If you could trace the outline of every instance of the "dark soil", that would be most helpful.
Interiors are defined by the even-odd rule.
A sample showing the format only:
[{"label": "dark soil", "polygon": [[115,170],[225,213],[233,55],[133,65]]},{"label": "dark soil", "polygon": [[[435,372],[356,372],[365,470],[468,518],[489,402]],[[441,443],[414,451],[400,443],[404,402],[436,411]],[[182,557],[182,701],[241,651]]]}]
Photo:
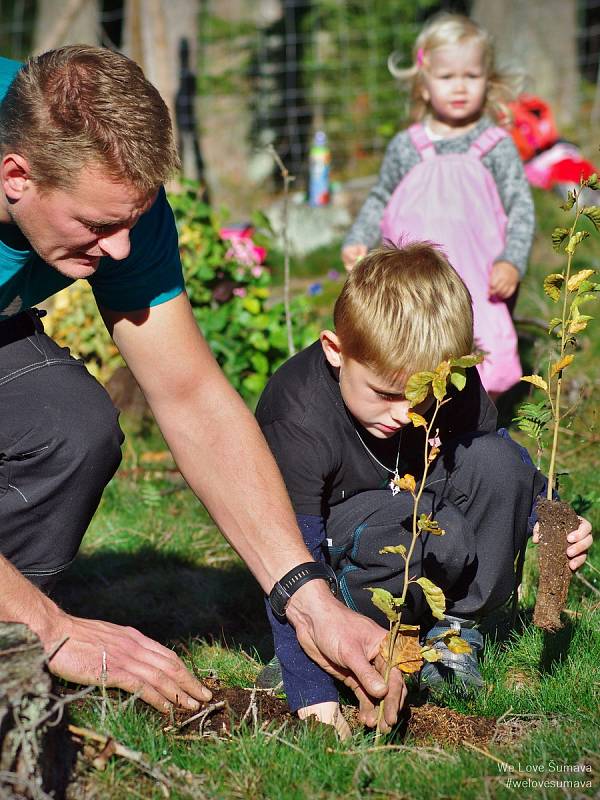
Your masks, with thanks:
[{"label": "dark soil", "polygon": [[[263,691],[242,688],[222,687],[216,682],[206,681],[213,694],[213,699],[198,713],[190,716],[188,712],[176,712],[174,723],[166,726],[165,730],[175,735],[195,737],[201,735],[227,736],[243,722],[261,727],[271,723],[279,726],[284,723],[296,729],[307,724],[290,713],[286,702]],[[497,733],[496,718],[468,716],[448,708],[427,704],[408,708],[404,721],[400,728],[400,737],[415,744],[429,743],[444,746],[457,746],[466,741],[473,744],[487,744]],[[357,708],[347,707],[343,710],[352,729],[359,729]]]},{"label": "dark soil", "polygon": [[566,503],[541,499],[537,505],[540,538],[538,547],[539,559],[539,578],[538,591],[533,621],[536,626],[550,632],[554,632],[562,628],[560,616],[565,606],[571,577],[571,572],[566,554],[568,534],[578,528],[579,520],[574,510]]}]

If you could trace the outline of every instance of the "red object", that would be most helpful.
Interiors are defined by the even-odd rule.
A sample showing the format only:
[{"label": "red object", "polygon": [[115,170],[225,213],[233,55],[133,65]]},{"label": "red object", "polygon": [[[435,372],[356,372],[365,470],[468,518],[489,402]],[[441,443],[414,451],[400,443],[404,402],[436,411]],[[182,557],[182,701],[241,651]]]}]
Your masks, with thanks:
[{"label": "red object", "polygon": [[533,95],[523,94],[517,100],[509,105],[513,118],[511,133],[522,159],[527,161],[541,151],[546,150],[558,140],[558,134],[552,112],[549,105],[540,98]]}]

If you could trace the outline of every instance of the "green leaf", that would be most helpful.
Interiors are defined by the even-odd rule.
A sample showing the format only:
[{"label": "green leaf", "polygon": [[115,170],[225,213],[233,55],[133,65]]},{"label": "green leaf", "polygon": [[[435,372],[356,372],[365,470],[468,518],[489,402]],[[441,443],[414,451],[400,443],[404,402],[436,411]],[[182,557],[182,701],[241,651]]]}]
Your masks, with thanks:
[{"label": "green leaf", "polygon": [[433,372],[424,371],[411,375],[406,384],[404,392],[405,396],[410,402],[412,407],[424,401],[429,393],[429,388],[435,376]]},{"label": "green leaf", "polygon": [[543,286],[544,291],[553,301],[557,302],[560,298],[560,290],[565,279],[562,274],[554,273],[549,275],[544,279]]},{"label": "green leaf", "polygon": [[558,252],[563,241],[568,237],[570,232],[568,228],[556,227],[552,234],[552,245],[554,250]]},{"label": "green leaf", "polygon": [[417,522],[417,526],[420,531],[424,531],[432,533],[434,535],[441,536],[446,534],[445,530],[441,529],[437,521],[431,519],[431,515],[427,515],[422,513]]},{"label": "green leaf", "polygon": [[548,334],[552,333],[556,327],[562,324],[562,319],[557,317],[550,319],[548,330]]},{"label": "green leaf", "polygon": [[250,360],[256,372],[261,375],[269,375],[269,362],[266,356],[261,352],[256,352],[251,356]]},{"label": "green leaf", "polygon": [[441,589],[428,579],[423,576],[415,581],[421,586],[426,600],[434,617],[438,619],[443,619],[446,606],[445,597]]},{"label": "green leaf", "polygon": [[527,376],[522,376],[520,380],[526,382],[530,383],[539,388],[545,390],[543,391],[548,391],[548,387],[547,383],[541,376],[533,375]]},{"label": "green leaf", "polygon": [[440,403],[446,395],[447,387],[447,376],[438,375],[436,374],[432,382],[432,387],[434,396]]},{"label": "green leaf", "polygon": [[567,194],[567,198],[564,204],[560,204],[560,208],[566,211],[570,210],[574,206],[576,199],[576,193],[570,190]]},{"label": "green leaf", "polygon": [[452,370],[450,377],[450,381],[455,388],[459,391],[463,390],[466,384],[467,379],[464,370],[460,368],[457,368]]},{"label": "green leaf", "polygon": [[402,545],[398,545],[394,546],[386,546],[378,551],[381,554],[388,554],[386,553],[395,554],[399,554],[405,556],[407,552],[406,546]]},{"label": "green leaf", "polygon": [[244,378],[241,383],[243,388],[252,395],[257,396],[263,391],[267,381],[267,375],[260,375],[256,373],[252,373]]},{"label": "green leaf", "polygon": [[568,254],[573,255],[579,245],[582,241],[590,236],[590,233],[587,231],[579,231],[574,234],[570,238],[565,250]]},{"label": "green leaf", "polygon": [[593,205],[595,206],[587,206],[583,208],[581,213],[587,217],[595,226],[596,230],[600,231],[600,207]]},{"label": "green leaf", "polygon": [[593,174],[589,176],[586,180],[582,182],[582,186],[587,187],[593,190],[600,188],[600,184],[597,173],[593,173]]},{"label": "green leaf", "polygon": [[483,361],[483,355],[479,354],[470,354],[462,357],[450,359],[449,363],[451,367],[469,368],[475,366]]},{"label": "green leaf", "polygon": [[371,587],[366,587],[366,589],[372,593],[371,602],[381,611],[382,611],[391,622],[395,622],[398,618],[398,613],[395,609],[394,599],[391,593],[384,589]]},{"label": "green leaf", "polygon": [[261,312],[261,303],[257,298],[248,296],[243,299],[242,305],[250,314],[257,315]]}]

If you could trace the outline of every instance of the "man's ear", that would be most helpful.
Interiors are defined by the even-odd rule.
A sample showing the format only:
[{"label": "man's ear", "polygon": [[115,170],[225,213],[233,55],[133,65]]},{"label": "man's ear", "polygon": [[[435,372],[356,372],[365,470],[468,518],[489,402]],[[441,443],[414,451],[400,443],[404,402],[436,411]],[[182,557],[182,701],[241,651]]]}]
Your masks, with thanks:
[{"label": "man's ear", "polygon": [[27,188],[31,181],[31,172],[29,164],[26,158],[18,154],[12,153],[8,153],[2,159],[0,163],[0,178],[3,190],[6,196],[9,201],[16,201],[20,199]]},{"label": "man's ear", "polygon": [[343,356],[342,358],[341,348],[338,336],[333,332],[329,330],[323,330],[320,335],[320,341],[325,356],[330,365],[335,368],[339,368],[342,364]]}]

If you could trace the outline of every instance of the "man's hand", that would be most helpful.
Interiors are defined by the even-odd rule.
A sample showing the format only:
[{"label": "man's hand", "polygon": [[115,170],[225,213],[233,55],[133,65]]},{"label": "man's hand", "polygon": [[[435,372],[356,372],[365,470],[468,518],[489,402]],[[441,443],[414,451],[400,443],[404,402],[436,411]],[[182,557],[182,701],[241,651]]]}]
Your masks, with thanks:
[{"label": "man's hand", "polygon": [[366,617],[352,611],[334,598],[323,580],[313,580],[303,586],[292,596],[286,612],[289,621],[294,625],[299,642],[307,654],[327,672],[345,683],[355,694],[359,702],[359,718],[363,724],[373,728],[377,723],[377,707],[380,699],[385,697],[384,712],[381,728],[382,732],[388,732],[397,721],[398,713],[404,702],[407,694],[401,673],[396,669],[391,670],[388,687],[382,678],[386,664],[379,653],[380,643],[388,632]]},{"label": "man's hand", "polygon": [[493,264],[490,276],[489,287],[489,297],[496,297],[503,300],[510,298],[516,290],[520,281],[520,273],[514,265],[507,261],[498,261]]},{"label": "man's hand", "polygon": [[352,270],[356,263],[367,254],[368,248],[363,244],[352,244],[354,245],[349,245],[343,248],[341,253],[341,257],[345,268],[348,272]]},{"label": "man's hand", "polygon": [[76,683],[120,688],[137,695],[156,709],[164,713],[173,705],[192,710],[198,710],[200,703],[211,699],[211,692],[194,678],[174,652],[145,636],[132,627],[124,627],[103,621],[72,617],[59,610],[57,622],[47,633],[42,632],[41,638],[47,652],[52,650],[63,638],[69,637],[49,662],[49,669],[59,677]]},{"label": "man's hand", "polygon": [[[587,557],[587,553],[593,543],[591,523],[579,516],[580,524],[576,531],[571,532],[567,537],[568,544],[566,553],[569,559],[569,566],[572,571],[578,570],[584,563]],[[537,544],[539,541],[539,522],[534,525],[532,541]]]},{"label": "man's hand", "polygon": [[297,713],[299,718],[304,720],[312,716],[316,718],[319,722],[333,726],[341,740],[345,740],[350,739],[352,735],[351,730],[340,709],[339,703],[332,701],[327,701],[298,709]]}]

